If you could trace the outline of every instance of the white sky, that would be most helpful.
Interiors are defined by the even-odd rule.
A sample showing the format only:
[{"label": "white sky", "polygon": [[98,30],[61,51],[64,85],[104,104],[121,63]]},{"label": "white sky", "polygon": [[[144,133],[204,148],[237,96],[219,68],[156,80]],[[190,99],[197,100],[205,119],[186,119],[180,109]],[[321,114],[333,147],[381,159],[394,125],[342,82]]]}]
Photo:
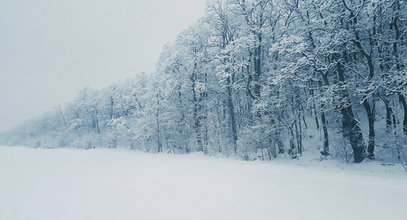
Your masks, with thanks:
[{"label": "white sky", "polygon": [[174,41],[178,33],[198,20],[204,14],[205,6],[205,0],[34,0],[0,0],[0,131],[4,131],[30,118],[36,117],[46,111],[51,111],[58,105],[63,105],[74,98],[79,90],[88,86],[92,88],[101,88],[118,81],[131,77],[136,73],[153,71],[161,50],[166,43]]}]

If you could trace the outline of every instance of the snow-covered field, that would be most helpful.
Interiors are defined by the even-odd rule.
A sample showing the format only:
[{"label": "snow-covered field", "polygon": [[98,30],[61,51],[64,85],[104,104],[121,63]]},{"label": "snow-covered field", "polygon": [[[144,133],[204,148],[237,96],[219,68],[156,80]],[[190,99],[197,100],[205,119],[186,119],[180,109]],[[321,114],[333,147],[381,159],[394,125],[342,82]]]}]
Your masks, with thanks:
[{"label": "snow-covered field", "polygon": [[275,162],[249,162],[211,158],[204,158],[198,155],[153,155],[124,150],[110,150],[102,149],[92,150],[58,149],[58,150],[0,147],[0,220],[74,220],[178,219],[273,219],[277,220],[292,219],[332,220],[339,219],[407,219],[407,175],[401,172],[389,173],[382,169],[377,172],[353,171],[359,167],[350,165],[344,169],[294,165]]}]

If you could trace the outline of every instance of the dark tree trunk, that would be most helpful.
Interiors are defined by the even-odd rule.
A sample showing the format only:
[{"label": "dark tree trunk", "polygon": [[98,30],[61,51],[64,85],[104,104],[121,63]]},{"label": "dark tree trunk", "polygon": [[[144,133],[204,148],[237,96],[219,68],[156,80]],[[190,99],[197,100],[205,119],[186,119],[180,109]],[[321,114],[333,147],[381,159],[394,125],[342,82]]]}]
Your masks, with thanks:
[{"label": "dark tree trunk", "polygon": [[[375,119],[375,113],[374,109],[375,101],[373,97],[372,102],[372,104],[369,103],[369,99],[368,94],[365,94],[363,98],[363,105],[367,115],[368,119],[369,130],[368,151],[369,155],[368,156],[369,159],[374,159],[375,137],[375,125],[374,127]],[[356,39],[355,44],[359,49],[361,53],[366,59],[369,72],[367,79],[367,85],[370,86],[372,82],[373,78],[375,74],[374,64],[372,56],[372,48],[369,54],[363,47],[358,33],[358,32],[355,31],[355,35]],[[369,46],[373,47],[372,43],[372,39],[370,39],[371,45]]]},{"label": "dark tree trunk", "polygon": [[364,142],[362,132],[353,114],[352,108],[351,106],[347,106],[342,108],[341,111],[343,118],[342,125],[343,133],[344,137],[349,138],[350,143],[353,151],[354,161],[355,163],[359,163],[363,161],[365,158],[365,153],[366,155],[365,148],[366,148]]},{"label": "dark tree trunk", "polygon": [[403,132],[406,136],[407,134],[407,102],[405,97],[403,96],[405,95],[400,94],[399,97],[400,101],[402,104],[404,110],[403,127]]},{"label": "dark tree trunk", "polygon": [[254,84],[255,82],[254,89],[254,93],[255,97],[259,99],[260,97],[260,92],[261,89],[259,79],[260,81],[261,71],[261,46],[259,46],[255,49],[254,58],[254,73],[255,71],[254,78]]},{"label": "dark tree trunk", "polygon": [[297,146],[299,155],[302,155],[303,150],[302,137],[302,132],[301,119],[301,115],[299,112],[298,119],[298,129],[296,124],[296,130]]},{"label": "dark tree trunk", "polygon": [[326,117],[325,113],[323,109],[324,109],[324,105],[322,105],[321,108],[322,109],[321,118],[322,125],[324,138],[323,147],[323,152],[321,152],[322,155],[327,156],[330,154],[329,151],[329,137],[328,133]]},{"label": "dark tree trunk", "polygon": [[296,158],[297,158],[297,153],[295,152],[296,148],[294,140],[295,138],[294,133],[292,128],[293,124],[290,128],[290,134],[291,136],[289,142],[290,147],[288,151],[288,153],[293,159]]},{"label": "dark tree trunk", "polygon": [[315,121],[317,130],[321,129],[320,128],[318,117],[317,111],[316,110],[315,101],[313,101],[312,105],[315,118]]},{"label": "dark tree trunk", "polygon": [[382,97],[381,98],[382,100],[385,105],[386,113],[386,125],[387,131],[390,131],[393,127],[393,109],[392,109],[388,100]]},{"label": "dark tree trunk", "polygon": [[227,79],[227,84],[228,82],[227,89],[227,93],[228,97],[227,98],[227,102],[230,119],[231,126],[232,132],[233,149],[234,153],[237,153],[237,132],[235,115],[234,108],[232,93],[232,82],[231,77],[230,75]]},{"label": "dark tree trunk", "polygon": [[[361,163],[365,158],[366,151],[366,147],[363,139],[363,135],[358,123],[354,115],[351,103],[350,104],[349,96],[346,90],[342,92],[343,100],[345,100],[345,103],[342,103],[341,109],[342,117],[342,128],[344,137],[349,139],[353,151],[354,161],[356,163]],[[346,83],[344,74],[344,70],[342,65],[339,61],[337,64],[337,72],[339,80],[342,84]]]},{"label": "dark tree trunk", "polygon": [[[330,155],[329,148],[329,135],[327,125],[328,123],[326,119],[325,109],[325,105],[323,102],[321,105],[321,119],[323,131],[323,151],[320,153],[324,156],[328,156]],[[323,81],[324,85],[328,86],[329,84],[328,78],[327,75],[321,72],[322,78],[323,76]],[[322,84],[322,82],[320,82],[320,87]]]},{"label": "dark tree trunk", "polygon": [[375,115],[374,106],[371,106],[366,98],[363,103],[363,105],[367,114],[368,119],[369,131],[368,150],[369,155],[368,156],[369,159],[374,159],[375,140],[375,123],[374,125],[375,119]]}]

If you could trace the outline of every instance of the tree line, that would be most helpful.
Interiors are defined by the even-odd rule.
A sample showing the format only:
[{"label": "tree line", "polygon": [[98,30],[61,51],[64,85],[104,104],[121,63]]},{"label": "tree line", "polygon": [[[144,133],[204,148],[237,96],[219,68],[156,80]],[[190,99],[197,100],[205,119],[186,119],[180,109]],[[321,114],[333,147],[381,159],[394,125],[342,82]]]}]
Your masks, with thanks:
[{"label": "tree line", "polygon": [[194,25],[182,32],[174,43],[166,45],[162,52],[155,73],[139,74],[134,78],[101,90],[84,89],[73,102],[42,117],[28,122],[2,136],[4,143],[11,144],[22,144],[40,147],[48,146],[57,147],[72,146],[84,148],[98,146],[115,148],[123,146],[150,152],[190,153],[198,151],[207,154],[221,154],[249,159],[259,158],[265,160],[284,155],[299,159],[305,151],[317,152],[323,157],[334,156],[360,162],[365,159],[406,160],[407,152],[407,1],[401,0],[209,0],[205,15]]}]

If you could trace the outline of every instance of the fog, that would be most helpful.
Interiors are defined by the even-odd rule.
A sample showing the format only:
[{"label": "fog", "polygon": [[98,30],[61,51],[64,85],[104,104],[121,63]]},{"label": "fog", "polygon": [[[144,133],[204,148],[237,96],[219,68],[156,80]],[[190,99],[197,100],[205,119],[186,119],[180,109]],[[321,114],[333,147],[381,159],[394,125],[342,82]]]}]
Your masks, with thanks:
[{"label": "fog", "polygon": [[79,90],[86,87],[97,88],[105,87],[112,83],[128,78],[139,72],[153,72],[161,50],[166,43],[175,40],[178,33],[196,21],[203,15],[205,7],[205,0],[114,0],[71,0],[67,1],[57,0],[0,0],[0,132],[11,128],[28,119],[38,116],[46,111],[52,111],[56,106],[63,105],[74,98]]}]

